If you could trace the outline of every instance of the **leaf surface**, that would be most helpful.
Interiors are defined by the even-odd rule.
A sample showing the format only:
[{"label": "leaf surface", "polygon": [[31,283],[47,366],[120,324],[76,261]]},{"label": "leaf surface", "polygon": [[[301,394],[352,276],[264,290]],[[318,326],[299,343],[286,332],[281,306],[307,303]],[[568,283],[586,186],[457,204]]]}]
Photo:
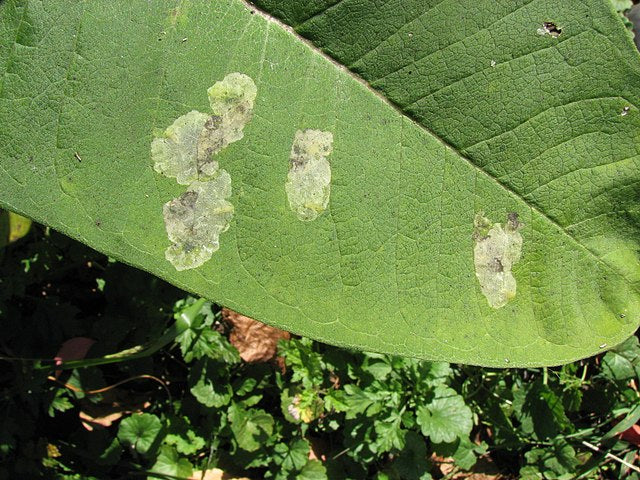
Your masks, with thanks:
[{"label": "leaf surface", "polygon": [[456,394],[454,390],[444,386],[436,387],[435,397],[430,403],[419,407],[417,411],[417,421],[421,428],[423,435],[428,437],[435,443],[449,442],[454,442],[458,437],[463,438],[470,433],[473,426],[472,413],[469,407],[465,405],[464,400],[461,396]]},{"label": "leaf surface", "polygon": [[143,413],[141,414],[136,414],[126,418],[120,423],[118,433],[118,439],[124,444],[130,446],[143,456],[151,453],[155,445],[157,449],[158,437],[162,428],[161,422],[155,415]]},{"label": "leaf surface", "polygon": [[229,419],[232,431],[239,447],[248,451],[255,451],[259,449],[262,443],[270,437],[273,432],[274,421],[272,416],[268,414],[263,410],[257,409],[250,409],[246,410],[239,406],[234,404],[229,408]]},{"label": "leaf surface", "polygon": [[[438,360],[497,366],[554,365],[587,356],[623,341],[638,326],[640,307],[639,229],[640,61],[625,28],[608,1],[340,0],[259,0],[258,6],[293,27],[295,31],[239,0],[142,2],[4,0],[0,6],[0,205],[52,226],[108,254],[149,271],[181,287],[275,326],[336,344]],[[244,128],[243,136],[214,157],[231,177],[234,212],[229,230],[220,235],[220,247],[202,267],[179,272],[164,258],[169,242],[163,220],[163,205],[184,193],[184,186],[153,171],[151,141],[180,117],[192,111],[208,112],[207,89],[233,71],[250,76],[258,87],[252,119]],[[294,134],[304,128],[332,133],[330,202],[314,222],[301,221],[289,207],[285,189]],[[474,259],[477,214],[503,226],[515,212],[523,245],[510,268],[518,289],[509,286],[506,305],[494,309],[477,281]]]}]

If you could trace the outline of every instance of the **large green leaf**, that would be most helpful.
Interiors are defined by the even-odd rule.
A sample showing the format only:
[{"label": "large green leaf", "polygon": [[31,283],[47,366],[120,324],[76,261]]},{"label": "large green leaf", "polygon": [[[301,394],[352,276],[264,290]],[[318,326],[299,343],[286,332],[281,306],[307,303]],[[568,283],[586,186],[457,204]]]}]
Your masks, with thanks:
[{"label": "large green leaf", "polygon": [[[640,60],[620,19],[607,0],[312,0],[260,0],[259,6],[294,27],[297,33],[240,0],[123,1],[4,0],[0,12],[0,204],[60,230],[100,250],[260,320],[336,344],[442,360],[501,366],[555,364],[587,356],[624,340],[638,325],[640,309],[639,226]],[[163,205],[184,193],[186,187],[154,171],[150,143],[179,117],[191,111],[210,112],[206,89],[235,71],[250,76],[258,88],[253,118],[244,129],[244,138],[228,146],[215,158],[232,179],[234,214],[229,230],[220,235],[220,247],[202,267],[178,272],[164,257],[169,243],[163,220]],[[294,134],[308,128],[332,133],[331,194],[328,208],[312,221],[302,221],[289,207],[285,190]],[[486,250],[519,251],[497,257],[493,267],[506,278],[500,296],[476,277],[476,242]],[[500,243],[488,245],[483,234]]]}]

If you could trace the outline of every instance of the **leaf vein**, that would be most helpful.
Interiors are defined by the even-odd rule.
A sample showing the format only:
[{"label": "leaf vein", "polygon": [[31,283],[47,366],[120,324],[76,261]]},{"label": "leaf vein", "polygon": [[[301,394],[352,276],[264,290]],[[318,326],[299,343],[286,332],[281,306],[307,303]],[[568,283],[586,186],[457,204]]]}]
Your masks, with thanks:
[{"label": "leaf vein", "polygon": [[[382,102],[392,108],[400,115],[412,120],[415,126],[423,130],[459,156],[464,162],[474,169],[479,171],[489,179],[526,205],[533,211],[549,222],[574,244],[601,265],[614,272],[624,278],[636,292],[640,293],[640,287],[633,284],[622,272],[599,256],[593,250],[576,238],[572,236],[560,222],[534,205],[529,203],[523,196],[479,165],[474,162],[462,152],[428,127],[418,122],[413,118],[397,104],[393,102],[372,86],[365,80],[328,55],[308,40],[296,32],[291,32],[306,46],[340,70],[349,75],[378,98]],[[278,25],[287,31],[292,31],[288,26],[268,13],[245,0],[238,0],[253,9],[265,19]]]}]

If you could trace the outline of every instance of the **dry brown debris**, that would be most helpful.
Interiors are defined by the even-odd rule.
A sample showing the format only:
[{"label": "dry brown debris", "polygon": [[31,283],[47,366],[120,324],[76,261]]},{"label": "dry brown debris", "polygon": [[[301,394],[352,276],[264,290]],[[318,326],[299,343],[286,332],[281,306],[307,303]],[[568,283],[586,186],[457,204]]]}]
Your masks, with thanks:
[{"label": "dry brown debris", "polygon": [[194,471],[192,475],[188,480],[251,480],[246,477],[235,477],[217,468],[204,471]]},{"label": "dry brown debris", "polygon": [[283,339],[287,341],[290,337],[289,333],[267,325],[240,314],[234,311],[224,308],[222,311],[222,318],[232,326],[232,330],[229,338],[230,342],[239,352],[242,359],[246,362],[268,362],[276,357],[278,342]]},{"label": "dry brown debris", "polygon": [[102,401],[98,403],[94,403],[89,401],[83,401],[79,417],[85,429],[91,432],[95,428],[106,427],[110,426],[124,416],[134,413],[138,413],[149,407],[151,404],[145,397],[134,395],[125,390],[119,389],[113,389],[104,393]]}]

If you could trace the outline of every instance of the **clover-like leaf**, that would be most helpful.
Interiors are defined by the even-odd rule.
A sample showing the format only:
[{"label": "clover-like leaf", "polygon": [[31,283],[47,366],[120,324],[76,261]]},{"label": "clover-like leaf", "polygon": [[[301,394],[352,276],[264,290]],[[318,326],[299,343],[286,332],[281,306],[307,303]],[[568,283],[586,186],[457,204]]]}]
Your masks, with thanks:
[{"label": "clover-like leaf", "polygon": [[204,447],[206,443],[204,439],[196,434],[189,422],[188,417],[170,415],[167,420],[168,422],[167,434],[164,439],[164,443],[170,445],[175,446],[176,451],[184,455],[192,455]]},{"label": "clover-like leaf", "polygon": [[159,435],[162,429],[162,424],[159,418],[153,414],[144,413],[140,414],[135,414],[123,419],[119,426],[118,434],[118,438],[123,445],[128,445],[140,454],[145,455],[150,454],[156,446],[159,441]]},{"label": "clover-like leaf", "polygon": [[279,455],[275,460],[278,465],[281,465],[282,469],[286,471],[296,471],[300,470],[305,466],[309,459],[310,444],[305,440],[299,439],[290,444],[280,443],[274,447],[275,452]]},{"label": "clover-like leaf", "polygon": [[189,381],[191,385],[190,391],[197,401],[206,406],[218,408],[228,404],[233,394],[232,388],[228,381],[227,373],[224,369],[223,365],[205,358],[196,363],[189,373]]},{"label": "clover-like leaf", "polygon": [[327,472],[325,467],[320,461],[316,460],[309,460],[297,476],[297,480],[328,480]]},{"label": "clover-like leaf", "polygon": [[170,478],[190,478],[193,472],[193,465],[185,458],[181,458],[174,447],[167,445],[163,445],[161,448],[157,459],[151,470],[155,477],[159,475],[164,475]]},{"label": "clover-like leaf", "polygon": [[229,409],[229,420],[232,431],[239,447],[245,450],[250,451],[258,450],[263,442],[270,437],[273,431],[274,422],[273,417],[262,410],[258,409],[245,409],[238,405],[234,404]]},{"label": "clover-like leaf", "polygon": [[176,339],[180,346],[185,361],[190,362],[195,359],[199,359],[206,357],[211,359],[224,361],[225,363],[234,364],[240,362],[240,357],[236,348],[231,345],[227,339],[208,325],[204,325],[201,329],[187,329],[181,334]]},{"label": "clover-like leaf", "polygon": [[401,416],[396,413],[394,413],[387,418],[376,422],[374,426],[376,435],[375,444],[375,451],[380,453],[394,449],[402,449],[405,445],[405,436],[407,431],[402,428],[401,421]]},{"label": "clover-like leaf", "polygon": [[444,386],[440,386],[435,389],[435,395],[433,400],[426,405],[421,405],[416,411],[417,421],[420,426],[422,434],[429,437],[432,442],[437,443],[449,443],[469,435],[473,426],[472,413],[469,407],[465,405],[463,397],[457,394],[453,389]]}]

